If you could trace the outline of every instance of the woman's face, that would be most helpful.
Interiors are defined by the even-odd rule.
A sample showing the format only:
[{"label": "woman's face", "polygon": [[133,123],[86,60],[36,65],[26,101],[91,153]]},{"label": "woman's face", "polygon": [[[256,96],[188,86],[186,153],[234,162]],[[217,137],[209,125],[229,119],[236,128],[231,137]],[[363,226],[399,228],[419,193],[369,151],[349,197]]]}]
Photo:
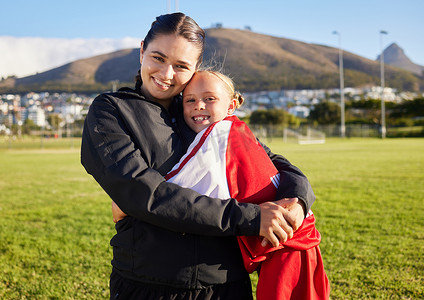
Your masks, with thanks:
[{"label": "woman's face", "polygon": [[213,123],[222,120],[227,116],[233,113],[236,107],[236,100],[231,98],[228,92],[223,85],[221,79],[209,73],[196,73],[186,88],[183,93],[183,100],[184,120],[191,129],[197,133],[208,127]]},{"label": "woman's face", "polygon": [[168,108],[173,98],[182,91],[196,70],[196,65],[201,51],[192,43],[182,37],[171,34],[167,35],[158,35],[158,36],[148,44],[147,49],[143,51],[143,41],[141,44],[140,58],[141,66],[141,77],[143,83],[141,89],[144,95],[149,99],[157,102]]}]

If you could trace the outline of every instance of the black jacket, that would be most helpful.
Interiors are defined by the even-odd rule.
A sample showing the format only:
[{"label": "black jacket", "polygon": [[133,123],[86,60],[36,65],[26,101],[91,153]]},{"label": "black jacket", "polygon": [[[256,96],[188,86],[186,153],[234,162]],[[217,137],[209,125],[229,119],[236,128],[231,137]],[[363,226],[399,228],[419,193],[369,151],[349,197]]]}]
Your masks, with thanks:
[{"label": "black jacket", "polygon": [[[180,159],[195,135],[185,124],[182,118],[181,106],[176,100],[168,111],[158,104],[147,100],[137,92],[126,88],[120,92],[100,95],[93,101],[85,121],[81,153],[81,161],[88,173],[92,175],[105,191],[128,216],[116,224],[117,234],[112,238],[113,254],[112,266],[120,275],[139,282],[165,285],[183,288],[196,288],[238,280],[246,276],[235,237],[239,235],[258,235],[260,224],[260,210],[257,205],[239,203],[233,199],[214,199],[165,181],[164,176]],[[304,175],[281,156],[273,154],[265,147],[281,175],[280,196],[302,198],[308,210],[315,198],[309,183]]]}]

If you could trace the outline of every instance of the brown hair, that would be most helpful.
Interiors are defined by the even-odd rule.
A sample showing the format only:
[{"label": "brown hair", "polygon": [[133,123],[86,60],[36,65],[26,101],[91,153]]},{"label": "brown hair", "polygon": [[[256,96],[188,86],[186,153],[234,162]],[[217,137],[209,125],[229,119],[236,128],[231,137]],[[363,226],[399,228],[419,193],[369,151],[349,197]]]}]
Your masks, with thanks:
[{"label": "brown hair", "polygon": [[197,67],[201,64],[204,50],[204,45],[205,33],[203,29],[191,18],[182,13],[178,12],[179,13],[168,14],[162,15],[156,18],[156,19],[152,24],[150,29],[144,39],[143,50],[147,49],[149,43],[157,37],[158,35],[175,34],[178,36],[184,37],[187,41],[194,43],[199,50],[200,50],[200,54],[198,60]]}]

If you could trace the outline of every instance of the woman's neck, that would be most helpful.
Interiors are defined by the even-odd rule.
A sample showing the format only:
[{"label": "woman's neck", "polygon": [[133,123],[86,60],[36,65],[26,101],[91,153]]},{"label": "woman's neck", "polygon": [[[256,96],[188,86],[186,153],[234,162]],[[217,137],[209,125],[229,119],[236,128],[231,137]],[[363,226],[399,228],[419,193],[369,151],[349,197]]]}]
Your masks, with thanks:
[{"label": "woman's neck", "polygon": [[167,100],[161,99],[156,99],[152,98],[149,100],[151,100],[158,103],[163,106],[166,110],[169,110],[170,104],[171,106],[172,99],[165,99]]},{"label": "woman's neck", "polygon": [[167,110],[169,110],[169,108],[173,100],[173,98],[167,99],[159,99],[152,96],[147,91],[143,89],[143,85],[140,85],[140,92],[145,98],[149,100],[157,103],[164,107]]}]

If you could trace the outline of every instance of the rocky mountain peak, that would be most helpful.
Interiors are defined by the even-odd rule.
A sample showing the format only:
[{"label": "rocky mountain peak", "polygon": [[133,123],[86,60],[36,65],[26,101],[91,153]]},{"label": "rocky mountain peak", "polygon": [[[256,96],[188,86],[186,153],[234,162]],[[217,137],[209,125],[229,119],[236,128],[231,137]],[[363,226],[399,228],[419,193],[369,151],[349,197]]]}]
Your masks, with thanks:
[{"label": "rocky mountain peak", "polygon": [[[418,75],[422,76],[424,69],[424,67],[413,63],[407,56],[402,48],[395,43],[390,44],[383,52],[384,56],[384,63],[403,69],[414,73]],[[379,61],[381,56],[379,54],[376,60]]]}]

